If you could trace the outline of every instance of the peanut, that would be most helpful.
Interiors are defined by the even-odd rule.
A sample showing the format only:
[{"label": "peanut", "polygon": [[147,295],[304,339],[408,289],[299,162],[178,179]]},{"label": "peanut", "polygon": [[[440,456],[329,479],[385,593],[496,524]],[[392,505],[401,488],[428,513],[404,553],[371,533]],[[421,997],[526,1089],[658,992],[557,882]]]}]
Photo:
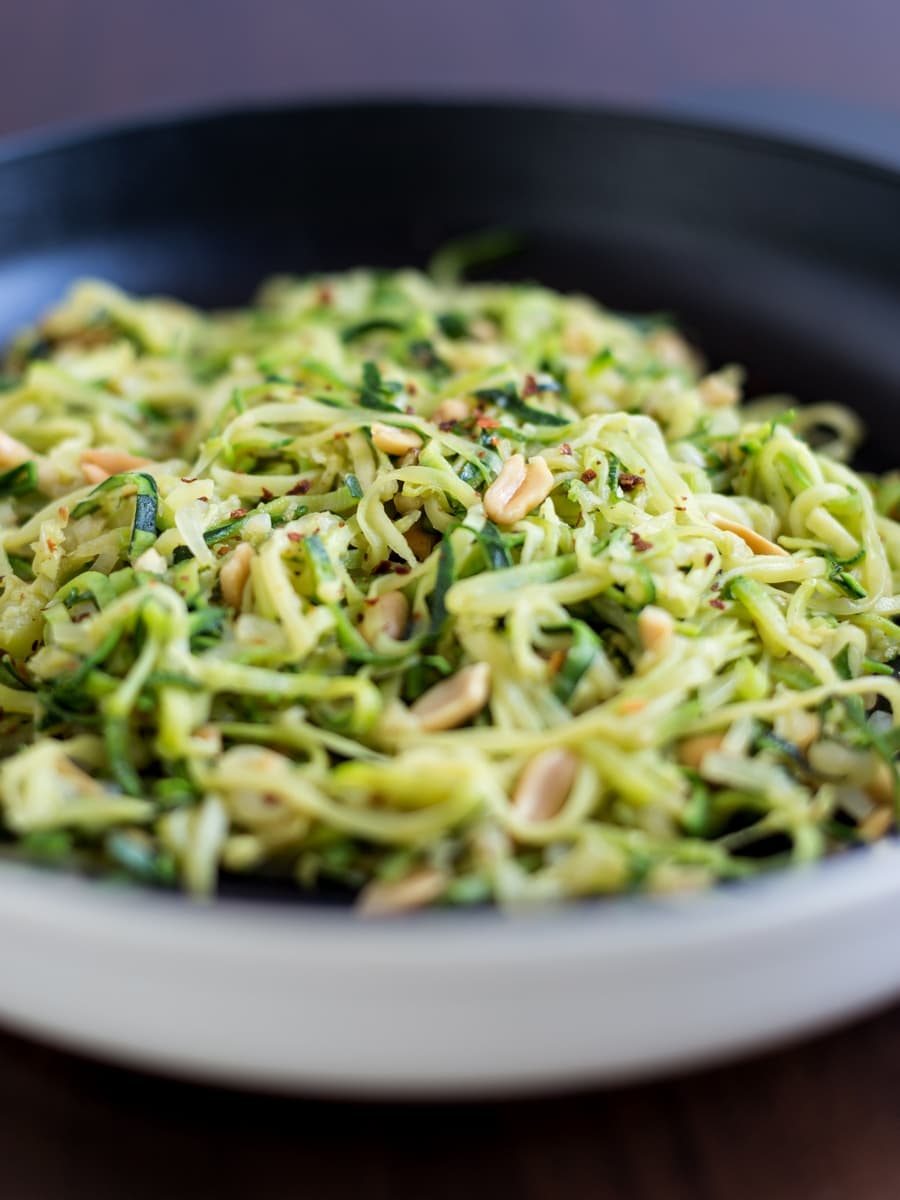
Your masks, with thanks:
[{"label": "peanut", "polygon": [[384,424],[376,421],[371,427],[372,439],[375,446],[388,455],[402,455],[411,450],[416,450],[422,447],[423,443],[422,438],[413,430]]},{"label": "peanut", "polygon": [[469,403],[461,397],[450,397],[441,402],[432,414],[431,421],[438,425],[453,422],[453,423],[465,421],[469,416],[471,411]]},{"label": "peanut", "polygon": [[24,443],[15,438],[0,431],[0,469],[6,469],[14,467],[33,458],[34,454]]},{"label": "peanut", "polygon": [[654,605],[647,605],[638,616],[637,622],[639,635],[645,650],[656,653],[664,651],[672,640],[675,628],[673,619],[667,611]]},{"label": "peanut", "polygon": [[789,711],[776,717],[774,727],[776,735],[795,745],[802,751],[806,751],[812,743],[816,741],[821,732],[821,721],[817,714],[801,709]]},{"label": "peanut", "polygon": [[520,774],[514,791],[512,805],[516,815],[528,821],[545,821],[557,815],[569,794],[578,770],[579,760],[572,752],[564,749],[550,749],[540,753],[530,760]]},{"label": "peanut", "polygon": [[749,527],[716,513],[711,513],[707,516],[711,523],[721,530],[732,533],[741,539],[755,554],[766,555],[788,556],[788,552],[784,549]]},{"label": "peanut", "polygon": [[677,749],[677,757],[683,765],[699,770],[707,754],[720,749],[723,741],[723,735],[714,733],[690,736],[681,741]]},{"label": "peanut", "polygon": [[477,714],[487,702],[490,692],[490,666],[480,662],[465,667],[451,677],[436,684],[416,700],[410,710],[424,732],[434,732],[458,727]]},{"label": "peanut", "polygon": [[386,881],[376,880],[368,884],[359,895],[356,906],[359,913],[366,916],[388,915],[426,906],[439,898],[447,886],[447,879],[444,873],[434,868],[423,867],[414,871],[406,877],[396,881]]},{"label": "peanut", "polygon": [[661,329],[651,335],[647,340],[648,347],[661,364],[669,368],[676,369],[696,370],[700,364],[698,354],[683,337],[672,329]]},{"label": "peanut", "polygon": [[247,542],[241,542],[228,557],[222,567],[219,578],[223,599],[230,607],[240,610],[245,587],[250,574],[251,563],[254,553],[253,549]]},{"label": "peanut", "polygon": [[90,483],[100,482],[118,473],[137,469],[147,465],[150,460],[132,455],[127,452],[111,447],[97,447],[83,452],[80,459],[82,473],[86,481]]},{"label": "peanut", "polygon": [[894,793],[894,779],[892,771],[886,762],[879,760],[875,766],[870,779],[865,786],[865,790],[876,803],[883,806],[893,806],[895,798]]},{"label": "peanut", "polygon": [[396,641],[404,638],[409,618],[409,604],[405,595],[398,590],[384,593],[365,605],[363,619],[360,627],[362,634],[370,644],[374,644],[378,637],[382,634]]},{"label": "peanut", "polygon": [[698,391],[703,402],[709,407],[715,408],[732,407],[737,404],[740,394],[737,384],[724,373],[714,373],[705,377],[698,386]]},{"label": "peanut", "polygon": [[895,819],[893,808],[885,806],[878,806],[862,822],[859,826],[859,832],[864,841],[870,842],[877,840],[884,836],[894,825]]},{"label": "peanut", "polygon": [[422,561],[429,557],[437,540],[437,536],[424,529],[417,523],[407,530],[405,535],[407,543],[418,560]]},{"label": "peanut", "polygon": [[488,517],[497,524],[510,525],[522,519],[540,505],[548,497],[554,486],[553,475],[544,458],[536,457],[526,463],[522,455],[517,453],[510,457],[484,495],[484,509]]}]

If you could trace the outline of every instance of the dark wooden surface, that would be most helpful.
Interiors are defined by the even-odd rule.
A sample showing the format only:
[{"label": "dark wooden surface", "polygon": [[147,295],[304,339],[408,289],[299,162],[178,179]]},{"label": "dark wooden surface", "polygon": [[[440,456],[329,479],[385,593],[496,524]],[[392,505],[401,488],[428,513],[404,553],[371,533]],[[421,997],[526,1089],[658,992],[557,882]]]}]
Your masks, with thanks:
[{"label": "dark wooden surface", "polygon": [[311,1200],[459,1200],[465,1198],[559,1200],[889,1200],[900,1195],[900,1009],[833,1035],[736,1065],[648,1085],[505,1103],[373,1105],[249,1095],[155,1078],[97,1064],[0,1034],[0,1195],[9,1200],[175,1200],[204,1198],[307,1197]]},{"label": "dark wooden surface", "polygon": [[[885,1200],[900,1196],[900,1008],[795,1049],[672,1081],[551,1099],[451,1106],[354,1105],[253,1096],[162,1080],[88,1062],[0,1033],[0,1196],[5,1200],[174,1200],[212,1196],[433,1200],[516,1196],[529,1200]],[[0,53],[0,130],[202,100],[372,88],[539,92],[641,101],[742,77],[873,101],[897,102],[896,37],[876,35],[876,19],[900,26],[896,7],[878,0],[828,5],[829,18],[819,22],[817,4],[732,6],[611,3],[596,7],[572,0],[544,6],[509,0],[491,7],[468,0],[447,7],[392,0],[390,22],[379,5],[235,0],[140,0],[116,6],[105,0],[4,0]]]}]

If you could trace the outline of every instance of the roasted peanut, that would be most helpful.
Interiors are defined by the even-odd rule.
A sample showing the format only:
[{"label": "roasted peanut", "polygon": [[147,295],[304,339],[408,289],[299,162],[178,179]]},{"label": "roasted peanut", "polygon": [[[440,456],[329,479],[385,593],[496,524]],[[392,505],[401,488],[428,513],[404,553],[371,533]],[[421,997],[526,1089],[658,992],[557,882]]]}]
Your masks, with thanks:
[{"label": "roasted peanut", "polygon": [[8,469],[19,465],[34,457],[33,452],[21,441],[0,431],[0,469]]},{"label": "roasted peanut", "polygon": [[423,444],[422,438],[413,430],[384,424],[376,421],[371,427],[372,439],[375,446],[388,455],[403,455],[409,451],[421,448]]},{"label": "roasted peanut", "polygon": [[682,740],[677,747],[677,757],[683,765],[699,770],[707,754],[720,750],[723,740],[723,735],[715,733],[693,735]]},{"label": "roasted peanut", "polygon": [[127,452],[111,447],[99,447],[83,451],[80,460],[82,474],[88,483],[97,483],[121,472],[135,470],[147,465],[150,460],[132,455]]},{"label": "roasted peanut", "polygon": [[645,650],[652,652],[661,652],[669,645],[674,634],[675,622],[667,611],[654,605],[647,605],[638,616],[637,622],[639,635]]},{"label": "roasted peanut", "polygon": [[356,906],[359,913],[366,916],[390,915],[426,906],[439,898],[445,889],[448,881],[444,873],[432,867],[421,867],[402,879],[394,881],[375,880],[367,885],[360,894]]},{"label": "roasted peanut", "polygon": [[404,536],[410,548],[418,560],[422,561],[429,557],[437,541],[437,536],[421,527],[421,524],[417,523],[407,530]]},{"label": "roasted peanut", "polygon": [[487,702],[490,692],[490,669],[487,663],[476,663],[463,668],[454,675],[433,686],[413,703],[410,711],[418,721],[420,728],[427,732],[434,732],[458,727],[477,714]]},{"label": "roasted peanut", "polygon": [[513,795],[512,805],[516,815],[528,821],[543,821],[554,817],[562,808],[575,780],[580,760],[571,752],[565,749],[550,749],[540,753],[530,760],[519,776]]},{"label": "roasted peanut", "polygon": [[699,355],[682,336],[673,330],[667,329],[660,329],[648,337],[647,342],[648,347],[661,364],[669,368],[676,369],[697,370],[700,365]]},{"label": "roasted peanut", "polygon": [[741,539],[755,554],[766,555],[788,556],[788,552],[784,549],[749,527],[716,513],[709,513],[708,518],[711,523],[721,530],[732,533]]},{"label": "roasted peanut", "polygon": [[719,373],[714,373],[705,377],[698,386],[698,391],[703,402],[709,407],[715,408],[732,407],[738,403],[740,396],[740,391],[736,383],[727,374]]},{"label": "roasted peanut", "polygon": [[432,414],[431,421],[438,425],[465,421],[470,416],[471,410],[469,402],[460,397],[450,397],[441,402]]},{"label": "roasted peanut", "polygon": [[821,721],[817,714],[803,709],[791,710],[776,717],[774,726],[776,735],[795,745],[802,751],[806,751],[813,742],[821,735]]},{"label": "roasted peanut", "polygon": [[247,542],[241,542],[224,562],[219,576],[222,595],[226,604],[238,610],[241,606],[244,589],[250,574],[251,563],[254,553],[253,549]]},{"label": "roasted peanut", "polygon": [[517,453],[510,457],[484,495],[484,509],[488,517],[497,524],[509,525],[519,521],[540,505],[548,497],[554,486],[553,476],[545,459],[537,456],[526,463],[522,455]]},{"label": "roasted peanut", "polygon": [[859,832],[863,840],[869,842],[877,840],[884,836],[895,824],[895,815],[892,807],[882,805],[875,808],[859,825]]},{"label": "roasted peanut", "polygon": [[364,637],[370,644],[374,644],[379,635],[385,635],[394,640],[399,640],[404,637],[409,619],[409,604],[405,595],[398,590],[384,593],[365,605],[360,629]]}]

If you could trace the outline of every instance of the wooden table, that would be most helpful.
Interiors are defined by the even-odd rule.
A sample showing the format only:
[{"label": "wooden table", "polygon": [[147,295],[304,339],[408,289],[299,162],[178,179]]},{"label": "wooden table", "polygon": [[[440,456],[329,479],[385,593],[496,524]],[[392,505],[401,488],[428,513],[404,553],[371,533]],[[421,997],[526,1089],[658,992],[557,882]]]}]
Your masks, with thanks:
[{"label": "wooden table", "polygon": [[0,1195],[6,1200],[199,1200],[205,1198],[353,1200],[507,1200],[889,1200],[900,1195],[900,1008],[836,1034],[748,1062],[660,1083],[551,1098],[470,1104],[370,1105],[256,1096],[159,1079],[93,1063],[6,1035],[0,1035]]}]

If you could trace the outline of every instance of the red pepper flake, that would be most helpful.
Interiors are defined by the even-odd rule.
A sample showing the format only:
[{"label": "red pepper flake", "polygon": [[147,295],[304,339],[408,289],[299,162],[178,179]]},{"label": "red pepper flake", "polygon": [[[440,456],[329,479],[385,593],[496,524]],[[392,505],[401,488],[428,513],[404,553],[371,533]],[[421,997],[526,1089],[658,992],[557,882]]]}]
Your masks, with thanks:
[{"label": "red pepper flake", "polygon": [[475,422],[478,428],[483,429],[498,429],[502,423],[497,419],[485,416],[479,416]]},{"label": "red pepper flake", "polygon": [[714,556],[713,552],[708,552],[704,558],[704,565],[708,566],[712,563]]},{"label": "red pepper flake", "polygon": [[229,547],[223,543],[216,548],[216,555],[219,557],[223,557],[229,553]]},{"label": "red pepper flake", "polygon": [[499,438],[496,436],[491,436],[489,439],[490,445],[495,448],[499,445]]},{"label": "red pepper flake", "polygon": [[715,608],[719,610],[724,610],[726,606],[725,602],[718,598],[714,598],[709,602],[711,607]]},{"label": "red pepper flake", "polygon": [[197,477],[181,477],[181,482],[188,484],[190,484],[197,481]]},{"label": "red pepper flake", "polygon": [[638,533],[633,531],[630,534],[631,541],[636,551],[642,552],[652,548],[653,544],[643,539]]},{"label": "red pepper flake", "polygon": [[268,488],[264,487],[261,490],[261,499],[265,502],[271,501],[274,497],[274,493],[272,493]]},{"label": "red pepper flake", "polygon": [[557,649],[552,652],[547,660],[548,666],[548,674],[551,678],[557,675],[564,663],[567,656],[567,651],[562,649]]},{"label": "red pepper flake", "polygon": [[209,497],[207,496],[201,496],[197,498],[202,502],[208,503],[209,501]]},{"label": "red pepper flake", "polygon": [[288,540],[297,543],[303,541],[303,535],[300,533],[295,531],[291,531],[287,533]]},{"label": "red pepper flake", "polygon": [[597,472],[592,469],[586,469],[581,476],[581,481],[587,484],[591,482],[597,478]]},{"label": "red pepper flake", "polygon": [[[411,395],[418,395],[418,388],[414,381],[408,381],[406,388],[407,393]],[[408,408],[407,411],[410,412],[414,412],[413,409]]]},{"label": "red pepper flake", "polygon": [[248,510],[245,508],[237,508],[230,513],[230,519],[235,520],[244,517],[247,513]]},{"label": "red pepper flake", "polygon": [[393,566],[394,573],[402,576],[410,573],[412,568],[409,564],[401,563]]},{"label": "red pepper flake", "polygon": [[673,506],[675,511],[683,512],[687,510],[686,509],[685,506],[678,505],[674,505],[676,506]]},{"label": "red pepper flake", "polygon": [[571,456],[573,452],[571,446],[567,441],[559,445],[559,453],[564,456]]},{"label": "red pepper flake", "polygon": [[47,546],[48,550],[52,553],[56,551],[57,545],[53,540],[48,538],[47,541]]},{"label": "red pepper flake", "polygon": [[305,495],[310,489],[311,485],[308,480],[300,480],[288,491],[287,495]]},{"label": "red pepper flake", "polygon": [[406,405],[404,408],[405,413],[408,415],[415,415],[415,408],[411,405]]},{"label": "red pepper flake", "polygon": [[334,297],[332,289],[329,285],[322,285],[318,290],[316,299],[319,306],[329,306],[333,303]]},{"label": "red pepper flake", "polygon": [[522,398],[528,398],[539,393],[540,389],[533,374],[527,374],[525,378],[522,393]]},{"label": "red pepper flake", "polygon": [[644,485],[645,481],[641,475],[630,473],[620,473],[618,476],[618,485],[625,491],[632,491]]},{"label": "red pepper flake", "polygon": [[438,427],[441,431],[446,432],[452,431],[456,426],[457,422],[450,420],[439,423]]},{"label": "red pepper flake", "polygon": [[390,572],[392,568],[392,563],[388,560],[384,560],[375,566],[373,573],[377,575],[382,575]]}]

